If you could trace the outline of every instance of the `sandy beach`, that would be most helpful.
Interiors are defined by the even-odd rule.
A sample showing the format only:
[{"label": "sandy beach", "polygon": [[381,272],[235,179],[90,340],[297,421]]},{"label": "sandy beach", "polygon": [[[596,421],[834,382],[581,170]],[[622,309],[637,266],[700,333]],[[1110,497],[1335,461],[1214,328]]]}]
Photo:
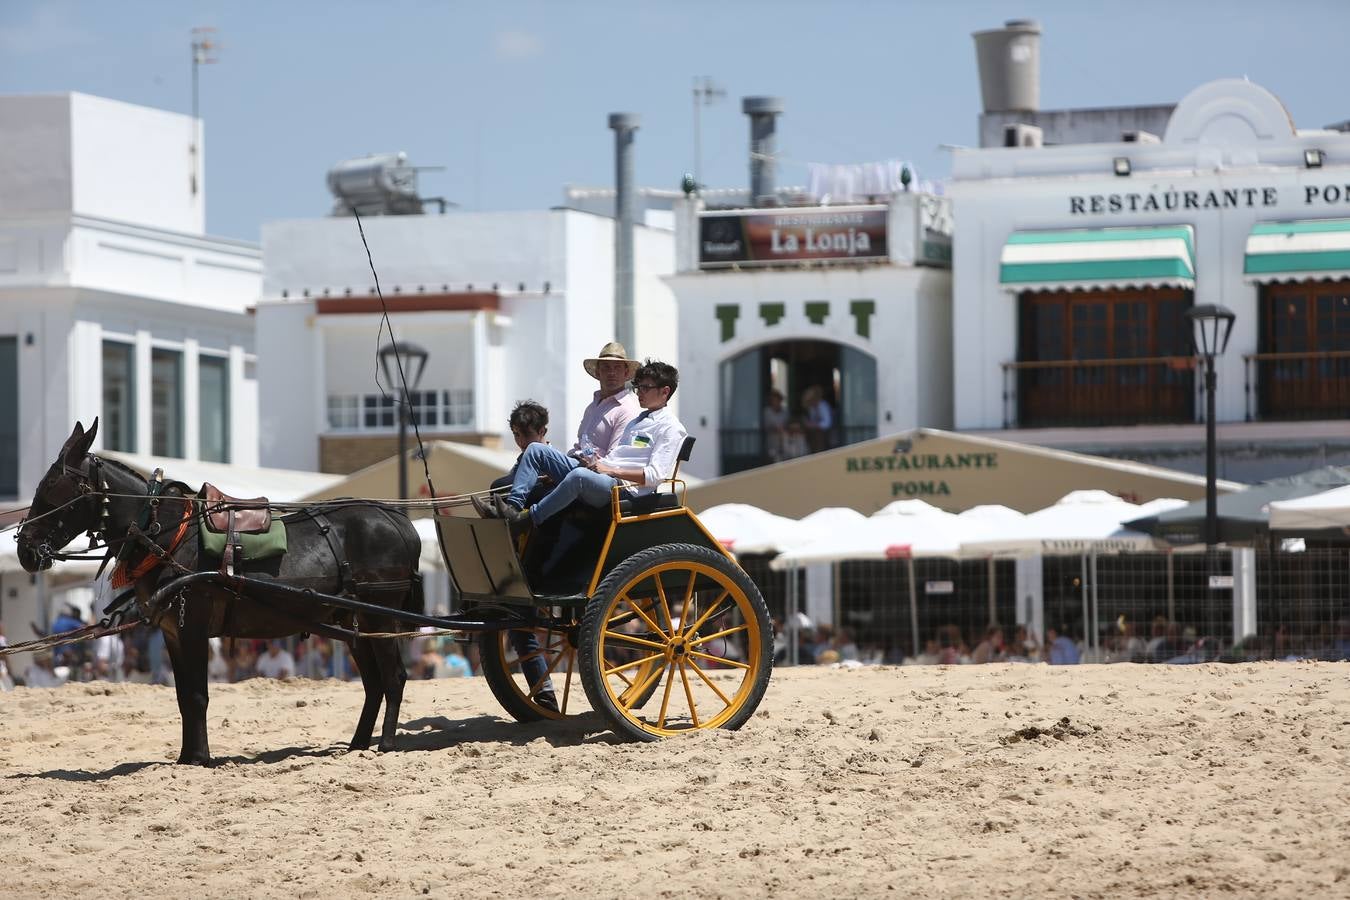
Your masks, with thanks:
[{"label": "sandy beach", "polygon": [[7,897],[158,896],[214,897],[441,896],[961,897],[966,896],[1350,896],[1350,666],[1323,662],[1225,666],[995,666],[779,670],[757,715],[741,732],[714,732],[653,744],[618,744],[592,720],[526,726],[505,719],[481,678],[409,683],[399,753],[345,752],[362,695],[358,684],[260,681],[212,686],[210,723],[214,770],[175,766],[180,725],[170,688],[96,683],[0,694],[0,826]]}]

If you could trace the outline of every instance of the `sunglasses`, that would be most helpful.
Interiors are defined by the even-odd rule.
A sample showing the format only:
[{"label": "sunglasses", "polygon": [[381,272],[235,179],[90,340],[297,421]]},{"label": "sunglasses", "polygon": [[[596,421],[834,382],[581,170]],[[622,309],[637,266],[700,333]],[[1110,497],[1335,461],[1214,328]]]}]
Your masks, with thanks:
[{"label": "sunglasses", "polygon": [[652,383],[641,383],[633,382],[631,386],[634,391],[639,393],[649,391],[658,388],[659,385]]}]

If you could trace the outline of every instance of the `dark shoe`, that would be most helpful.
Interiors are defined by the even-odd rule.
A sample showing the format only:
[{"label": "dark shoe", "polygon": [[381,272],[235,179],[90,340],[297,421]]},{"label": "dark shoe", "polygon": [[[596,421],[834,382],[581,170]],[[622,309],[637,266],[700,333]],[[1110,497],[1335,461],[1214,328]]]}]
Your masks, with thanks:
[{"label": "dark shoe", "polygon": [[481,518],[500,518],[499,514],[495,506],[491,505],[475,495],[470,495],[470,499],[474,508]]},{"label": "dark shoe", "polygon": [[495,515],[500,518],[509,519],[515,514],[519,512],[518,508],[509,502],[504,494],[492,494],[490,499],[495,510]]},{"label": "dark shoe", "polygon": [[555,712],[560,712],[555,693],[551,691],[546,691],[538,694],[533,698],[535,703],[539,706]]},{"label": "dark shoe", "polygon": [[502,517],[508,521],[511,535],[516,538],[525,533],[533,524],[531,515],[528,509],[517,510],[507,504],[502,504],[506,512]]}]

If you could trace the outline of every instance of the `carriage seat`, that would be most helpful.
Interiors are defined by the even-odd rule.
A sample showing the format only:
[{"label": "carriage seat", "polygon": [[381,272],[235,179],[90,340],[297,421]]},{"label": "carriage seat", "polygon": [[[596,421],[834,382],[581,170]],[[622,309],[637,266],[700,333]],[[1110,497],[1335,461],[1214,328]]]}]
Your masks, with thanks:
[{"label": "carriage seat", "polygon": [[674,486],[678,479],[679,465],[690,458],[696,439],[692,436],[686,436],[677,455],[675,469],[671,477],[661,483],[671,485],[671,491],[662,493],[659,486],[655,492],[619,501],[619,513],[624,516],[649,514],[661,511],[677,509],[681,507],[683,498],[682,494],[676,493]]},{"label": "carriage seat", "polygon": [[229,496],[210,483],[205,483],[203,487],[204,501],[203,513],[209,529],[221,533],[230,532],[240,534],[259,534],[267,532],[271,527],[271,511],[268,499],[264,497],[243,499]]}]

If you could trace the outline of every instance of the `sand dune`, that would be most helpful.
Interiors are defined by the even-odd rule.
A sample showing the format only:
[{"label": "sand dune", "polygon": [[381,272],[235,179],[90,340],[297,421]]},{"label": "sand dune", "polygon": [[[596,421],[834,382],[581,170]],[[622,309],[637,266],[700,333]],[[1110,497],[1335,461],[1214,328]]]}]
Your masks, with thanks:
[{"label": "sand dune", "polygon": [[271,897],[384,896],[791,897],[1010,896],[1350,896],[1350,665],[1309,663],[1224,666],[1030,666],[778,671],[759,713],[741,733],[715,732],[649,745],[617,744],[593,722],[523,726],[505,720],[481,679],[410,683],[399,753],[344,752],[362,698],[358,684],[256,681],[212,687],[211,734],[217,769],[175,767],[180,728],[171,690],[137,685],[78,685],[0,695],[0,822],[8,897],[130,896]]}]

